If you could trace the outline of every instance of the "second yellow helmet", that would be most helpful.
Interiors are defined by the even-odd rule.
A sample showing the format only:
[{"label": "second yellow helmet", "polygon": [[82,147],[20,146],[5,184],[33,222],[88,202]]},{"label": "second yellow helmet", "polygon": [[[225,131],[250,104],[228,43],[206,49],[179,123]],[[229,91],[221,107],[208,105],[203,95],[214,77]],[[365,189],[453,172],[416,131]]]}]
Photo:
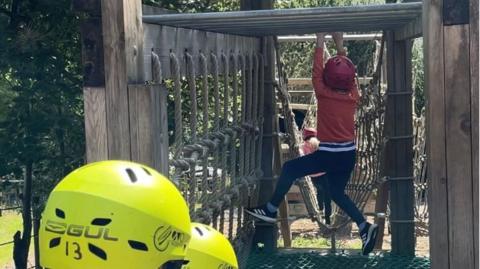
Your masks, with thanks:
[{"label": "second yellow helmet", "polygon": [[225,236],[211,227],[200,223],[191,223],[191,234],[192,236],[189,244],[187,248],[187,254],[185,259],[188,263],[181,268],[186,269],[238,269],[238,262],[233,247]]}]

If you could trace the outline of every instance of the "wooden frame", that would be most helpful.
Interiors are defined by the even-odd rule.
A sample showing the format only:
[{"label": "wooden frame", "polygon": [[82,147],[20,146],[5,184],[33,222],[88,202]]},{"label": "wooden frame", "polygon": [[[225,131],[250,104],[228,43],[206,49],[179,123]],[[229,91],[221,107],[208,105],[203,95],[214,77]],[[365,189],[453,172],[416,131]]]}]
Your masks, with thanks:
[{"label": "wooden frame", "polygon": [[[479,261],[478,250],[478,195],[478,163],[478,0],[469,0],[469,21],[453,17],[457,14],[465,14],[465,5],[460,6],[461,12],[445,12],[443,3],[455,3],[450,0],[424,0],[423,31],[425,42],[427,113],[427,132],[430,199],[430,239],[432,268],[478,268]],[[160,85],[143,86],[146,76],[144,45],[141,9],[141,0],[75,0],[74,5],[76,9],[89,15],[82,28],[82,51],[85,74],[85,84],[84,91],[87,158],[89,162],[107,159],[138,160],[149,164],[160,170],[166,169],[166,156],[160,157],[162,147],[167,147],[165,141],[154,140],[158,131],[166,130],[162,118],[150,117],[156,113],[165,114],[166,101]],[[412,202],[412,181],[407,179],[412,175],[411,163],[408,159],[411,154],[411,97],[405,93],[411,91],[410,64],[410,39],[419,36],[421,23],[417,20],[389,34],[389,92],[389,116],[392,124],[387,128],[387,136],[393,137],[388,146],[389,153],[386,163],[391,180],[392,218],[398,222],[392,226],[393,238],[392,246],[395,253],[412,254],[414,249]],[[260,204],[273,192],[273,116],[275,111],[274,94],[273,44],[271,38],[265,37],[262,45],[265,58],[265,91],[263,109],[265,114],[262,167],[265,176],[260,183]],[[255,240],[267,242],[267,249],[274,248],[276,240],[276,228],[271,226],[257,227]],[[271,8],[271,1],[242,1],[244,7],[259,8]],[[134,121],[142,114],[144,121]],[[149,147],[150,142],[160,147]]]}]

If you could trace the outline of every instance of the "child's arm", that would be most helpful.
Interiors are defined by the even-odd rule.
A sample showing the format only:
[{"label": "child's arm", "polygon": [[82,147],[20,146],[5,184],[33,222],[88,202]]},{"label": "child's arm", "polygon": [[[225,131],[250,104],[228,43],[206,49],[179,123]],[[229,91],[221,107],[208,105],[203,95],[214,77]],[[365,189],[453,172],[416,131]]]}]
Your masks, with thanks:
[{"label": "child's arm", "polygon": [[[343,32],[333,32],[331,34],[336,46],[337,51],[337,55],[347,56],[346,53],[347,55],[345,48],[343,44]],[[352,88],[352,92],[357,102],[358,102],[359,98],[358,86],[355,80]]]},{"label": "child's arm", "polygon": [[343,32],[333,32],[331,34],[336,46],[338,56],[339,55],[346,56],[346,51],[343,45]]},{"label": "child's arm", "polygon": [[320,91],[325,87],[323,82],[324,60],[323,62],[324,46],[324,33],[317,33],[316,36],[317,36],[316,45],[314,56],[313,68],[312,73],[312,84],[317,96],[318,96],[319,91]]}]

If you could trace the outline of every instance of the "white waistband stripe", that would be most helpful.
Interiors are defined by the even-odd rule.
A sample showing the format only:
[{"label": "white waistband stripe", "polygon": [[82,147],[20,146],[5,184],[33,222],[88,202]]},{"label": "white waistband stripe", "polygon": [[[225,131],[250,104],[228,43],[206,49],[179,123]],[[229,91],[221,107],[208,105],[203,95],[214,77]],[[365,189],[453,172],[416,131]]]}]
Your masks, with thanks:
[{"label": "white waistband stripe", "polygon": [[347,147],[336,147],[336,148],[321,146],[317,149],[321,151],[336,152],[340,152],[351,151],[356,149],[356,146],[354,145]]},{"label": "white waistband stripe", "polygon": [[349,141],[347,142],[320,142],[321,145],[339,145],[337,146],[346,145],[353,144],[356,142],[354,141]]}]

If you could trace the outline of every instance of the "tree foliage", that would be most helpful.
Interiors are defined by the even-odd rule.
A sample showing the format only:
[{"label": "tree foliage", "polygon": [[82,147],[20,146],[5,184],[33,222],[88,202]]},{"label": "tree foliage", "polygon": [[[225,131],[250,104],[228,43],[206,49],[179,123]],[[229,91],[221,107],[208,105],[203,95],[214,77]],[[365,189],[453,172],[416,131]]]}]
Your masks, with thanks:
[{"label": "tree foliage", "polygon": [[69,171],[83,162],[84,148],[83,115],[83,107],[81,85],[80,50],[78,28],[78,19],[72,11],[70,0],[48,1],[0,0],[0,68],[0,150],[0,177],[6,177],[20,179],[24,177],[26,163],[33,163],[33,180],[36,185],[33,192],[41,200],[51,188],[54,182],[59,179]]}]

